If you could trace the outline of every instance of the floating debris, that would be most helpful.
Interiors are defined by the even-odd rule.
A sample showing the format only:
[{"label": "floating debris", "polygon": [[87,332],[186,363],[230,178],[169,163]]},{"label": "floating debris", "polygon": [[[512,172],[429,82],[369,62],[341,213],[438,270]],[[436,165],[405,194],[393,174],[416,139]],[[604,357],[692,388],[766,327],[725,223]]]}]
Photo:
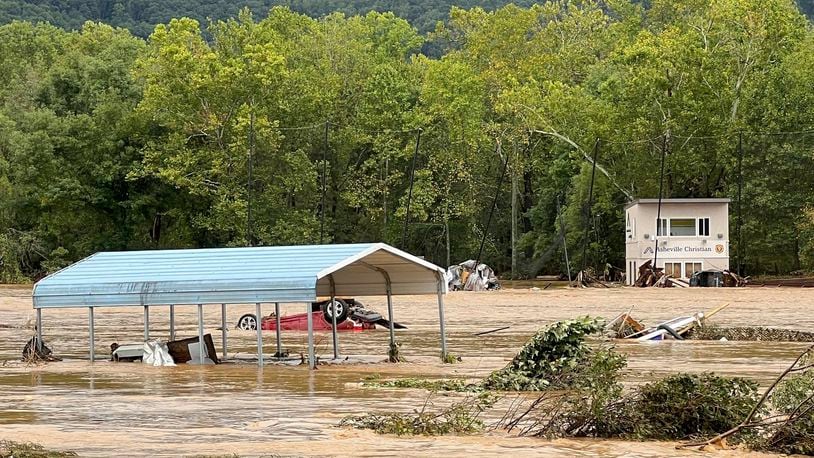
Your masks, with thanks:
[{"label": "floating debris", "polygon": [[694,340],[713,340],[736,341],[762,341],[785,342],[814,342],[814,332],[802,331],[789,329],[762,327],[722,327],[715,325],[704,324],[693,329],[684,337]]}]

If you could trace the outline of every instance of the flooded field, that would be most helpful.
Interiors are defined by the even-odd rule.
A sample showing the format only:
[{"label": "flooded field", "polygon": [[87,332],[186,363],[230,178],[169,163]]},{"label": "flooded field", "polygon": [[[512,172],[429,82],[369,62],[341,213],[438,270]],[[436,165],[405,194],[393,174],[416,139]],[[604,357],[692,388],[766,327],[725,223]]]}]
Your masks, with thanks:
[{"label": "flooded field", "polygon": [[[407,363],[386,364],[387,330],[340,333],[341,354],[361,363],[320,366],[315,372],[300,366],[233,364],[206,367],[186,366],[155,368],[132,363],[88,362],[87,310],[45,310],[43,317],[44,339],[64,361],[31,368],[18,361],[22,347],[33,334],[33,312],[28,288],[0,288],[0,439],[38,442],[50,448],[75,450],[83,456],[177,456],[202,454],[364,456],[396,455],[541,456],[703,456],[697,451],[676,451],[671,443],[576,440],[547,441],[542,439],[510,437],[498,432],[469,437],[400,438],[335,427],[343,415],[379,411],[410,411],[423,405],[429,394],[421,390],[372,389],[359,386],[364,378],[378,373],[381,377],[479,378],[504,365],[538,328],[555,320],[587,315],[612,317],[633,307],[633,315],[649,324],[679,315],[710,309],[727,302],[732,304],[713,318],[715,324],[738,326],[762,325],[814,331],[814,289],[776,288],[716,289],[598,289],[454,293],[447,296],[448,348],[463,361],[454,365],[440,365],[437,308],[434,296],[395,298],[395,319],[410,328],[396,333]],[[617,348],[629,356],[626,382],[637,383],[679,371],[710,372],[751,377],[764,384],[781,370],[807,345],[798,343],[694,342],[620,343]],[[139,309],[96,309],[96,356],[107,358],[110,343],[141,342],[143,330],[142,313]],[[228,312],[230,356],[254,356],[255,333],[232,329],[240,315],[254,312],[253,305],[230,305]],[[190,337],[197,334],[195,307],[176,307],[177,336]],[[168,309],[151,308],[151,337],[168,338]],[[206,327],[220,349],[220,306],[206,307]],[[305,333],[285,332],[282,345],[294,355],[305,351]],[[324,360],[332,356],[329,333],[317,335],[318,352]],[[383,298],[362,298],[370,309],[386,311]],[[274,353],[274,332],[265,333],[265,354]],[[301,313],[303,305],[286,304],[283,313]],[[509,329],[478,337],[473,334],[505,326]],[[445,405],[457,396],[439,396],[433,401]],[[743,452],[727,451],[713,456],[741,456]]]}]

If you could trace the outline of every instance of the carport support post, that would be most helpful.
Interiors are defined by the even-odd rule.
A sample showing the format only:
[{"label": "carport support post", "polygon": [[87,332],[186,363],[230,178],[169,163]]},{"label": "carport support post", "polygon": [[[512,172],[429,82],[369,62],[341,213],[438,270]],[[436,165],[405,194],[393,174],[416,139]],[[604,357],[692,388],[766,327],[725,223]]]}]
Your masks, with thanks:
[{"label": "carport support post", "polygon": [[388,311],[389,330],[390,346],[390,350],[389,355],[391,359],[391,362],[399,362],[397,361],[393,361],[394,357],[397,356],[397,352],[395,340],[393,314],[394,316],[392,300],[392,290],[391,281],[388,273],[382,270],[382,274],[385,280],[386,284],[387,303]]},{"label": "carport support post", "polygon": [[204,365],[204,355],[206,348],[204,341],[203,308],[203,304],[198,304],[198,332],[199,354],[199,364]]},{"label": "carport support post", "polygon": [[145,342],[149,341],[149,306],[145,305],[144,308],[144,340]]},{"label": "carport support post", "polygon": [[221,325],[222,333],[222,359],[226,360],[227,354],[227,335],[226,312],[226,305],[227,304],[223,303],[221,309],[221,317],[222,321]]},{"label": "carport support post", "polygon": [[275,356],[278,358],[282,358],[281,328],[280,306],[278,302],[276,302],[275,305],[276,334],[276,341],[277,351]]},{"label": "carport support post", "polygon": [[42,309],[38,308],[36,311],[36,330],[37,340],[36,344],[38,350],[41,350],[43,346],[42,320]]},{"label": "carport support post", "polygon": [[331,310],[332,324],[333,353],[334,360],[339,359],[338,342],[337,330],[336,305],[336,292],[335,283],[332,275],[329,275],[328,278],[330,283],[331,293],[330,304],[329,306]]},{"label": "carport support post", "polygon": [[445,360],[447,355],[445,330],[444,289],[445,278],[439,273],[437,297],[438,301],[440,328],[441,352],[441,359]]},{"label": "carport support post", "polygon": [[307,307],[307,325],[308,347],[308,361],[309,369],[315,369],[314,341],[313,326],[313,319],[312,306],[310,302],[306,303]]},{"label": "carport support post", "polygon": [[261,368],[263,365],[263,352],[262,329],[262,316],[261,303],[257,302],[256,305],[256,322],[257,344],[257,352],[258,364]]},{"label": "carport support post", "polygon": [[175,338],[175,305],[170,305],[169,316],[170,333],[169,340],[174,342]]},{"label": "carport support post", "polygon": [[94,307],[88,307],[89,316],[88,314],[89,324],[89,358],[92,363],[95,358],[94,345],[95,341],[94,324]]}]

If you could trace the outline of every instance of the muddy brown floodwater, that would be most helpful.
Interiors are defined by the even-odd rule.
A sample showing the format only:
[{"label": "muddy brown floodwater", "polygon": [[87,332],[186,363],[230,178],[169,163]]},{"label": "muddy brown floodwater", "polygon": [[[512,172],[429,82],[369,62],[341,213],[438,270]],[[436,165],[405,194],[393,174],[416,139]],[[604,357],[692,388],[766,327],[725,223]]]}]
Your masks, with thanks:
[{"label": "muddy brown floodwater", "polygon": [[[364,456],[400,455],[419,456],[494,456],[704,456],[696,451],[677,451],[672,443],[519,438],[496,432],[473,436],[421,437],[400,438],[335,427],[344,415],[380,411],[410,411],[423,405],[429,393],[421,390],[363,388],[358,382],[376,373],[384,377],[479,378],[504,365],[536,330],[552,321],[586,315],[612,317],[633,307],[635,317],[650,323],[731,303],[712,320],[719,325],[763,325],[814,331],[814,289],[772,288],[722,289],[598,289],[453,293],[447,296],[448,349],[464,361],[453,365],[440,364],[436,303],[434,297],[398,297],[395,301],[395,318],[410,328],[396,333],[408,362],[394,365],[382,362],[387,349],[388,333],[384,330],[340,334],[341,353],[367,363],[322,366],[313,373],[300,366],[229,364],[212,367],[183,366],[156,369],[136,363],[87,362],[87,310],[45,310],[43,322],[45,340],[65,361],[30,368],[19,361],[21,348],[33,334],[30,289],[0,287],[0,439],[38,442],[50,448],[75,450],[82,456],[177,456],[202,454]],[[784,368],[805,345],[799,343],[689,342],[620,343],[617,348],[630,357],[624,380],[636,384],[678,371],[709,372],[750,377],[764,384]],[[96,357],[109,355],[109,343],[141,342],[143,325],[140,309],[96,309]],[[229,329],[230,354],[254,355],[255,333]],[[176,307],[178,336],[197,335],[195,307]],[[168,310],[151,309],[151,336],[165,340],[168,334]],[[284,332],[282,345],[294,354],[305,351],[305,333]],[[206,307],[206,328],[219,343],[220,306]],[[228,312],[230,329],[241,314],[253,312],[254,305],[231,305]],[[317,335],[318,351],[325,359],[331,357],[330,333]],[[362,298],[370,309],[386,310],[382,298]],[[274,333],[265,333],[265,352],[273,353]],[[510,329],[478,337],[474,333],[504,326]],[[283,305],[283,313],[300,313],[301,305]],[[712,452],[714,456],[743,456],[743,451]],[[443,405],[458,395],[439,396],[433,401]]]}]

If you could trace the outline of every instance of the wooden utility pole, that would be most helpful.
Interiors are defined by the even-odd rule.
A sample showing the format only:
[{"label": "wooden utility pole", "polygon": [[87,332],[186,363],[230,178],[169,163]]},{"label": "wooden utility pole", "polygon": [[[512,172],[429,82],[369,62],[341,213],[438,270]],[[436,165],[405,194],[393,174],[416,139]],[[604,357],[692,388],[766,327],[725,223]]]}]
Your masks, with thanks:
[{"label": "wooden utility pole", "polygon": [[322,169],[321,197],[320,218],[320,239],[319,244],[324,244],[325,211],[327,186],[327,167],[329,143],[329,121],[325,121],[324,138],[323,160]]},{"label": "wooden utility pole", "polygon": [[578,281],[584,282],[587,281],[585,270],[587,265],[587,248],[590,242],[589,236],[589,232],[591,225],[591,219],[593,199],[593,192],[595,179],[595,175],[600,148],[600,140],[598,137],[595,142],[592,163],[592,168],[587,205],[585,215],[585,232],[583,242],[583,247],[581,271],[578,275]]},{"label": "wooden utility pole", "polygon": [[511,214],[511,278],[516,280],[517,264],[517,251],[516,247],[517,239],[517,226],[518,210],[517,206],[518,196],[518,188],[516,168],[517,160],[517,149],[515,143],[513,150],[514,159],[511,170],[512,176]]},{"label": "wooden utility pole", "polygon": [[742,165],[743,159],[742,136],[742,130],[738,134],[738,183],[737,198],[738,202],[737,207],[737,256],[737,275],[744,276],[743,268],[742,225],[742,198],[743,178]]},{"label": "wooden utility pole", "polygon": [[249,246],[254,246],[254,241],[252,211],[253,187],[253,163],[255,152],[255,133],[254,128],[255,114],[253,101],[251,101],[249,132],[249,145],[247,175],[247,241]]}]

